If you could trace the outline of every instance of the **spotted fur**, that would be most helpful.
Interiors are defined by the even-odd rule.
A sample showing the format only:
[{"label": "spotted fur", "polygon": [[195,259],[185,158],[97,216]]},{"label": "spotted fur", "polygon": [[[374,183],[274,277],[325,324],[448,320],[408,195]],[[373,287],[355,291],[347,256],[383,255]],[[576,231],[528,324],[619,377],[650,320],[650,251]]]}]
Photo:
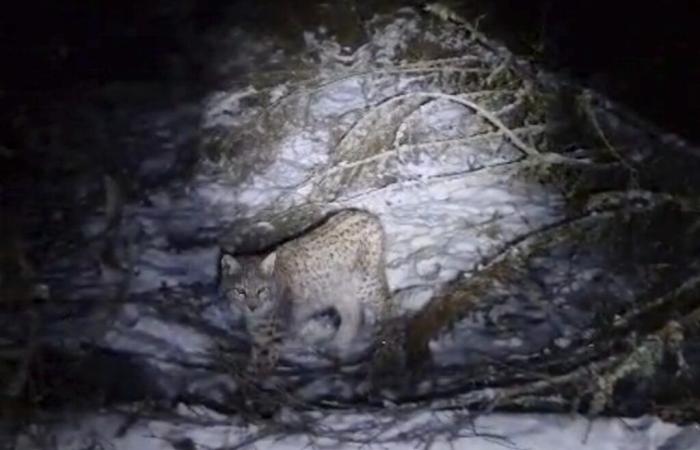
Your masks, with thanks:
[{"label": "spotted fur", "polygon": [[352,343],[366,322],[374,322],[390,314],[391,308],[385,273],[385,235],[379,219],[369,212],[357,210],[344,210],[334,215],[321,225],[305,235],[282,245],[274,252],[263,257],[250,257],[237,259],[227,254],[222,259],[222,290],[232,304],[244,310],[248,329],[253,345],[251,362],[256,369],[268,370],[275,365],[279,357],[278,344],[290,333],[296,332],[313,317],[331,309],[336,311],[340,319],[340,323],[330,343],[330,348],[342,359],[346,357]]}]

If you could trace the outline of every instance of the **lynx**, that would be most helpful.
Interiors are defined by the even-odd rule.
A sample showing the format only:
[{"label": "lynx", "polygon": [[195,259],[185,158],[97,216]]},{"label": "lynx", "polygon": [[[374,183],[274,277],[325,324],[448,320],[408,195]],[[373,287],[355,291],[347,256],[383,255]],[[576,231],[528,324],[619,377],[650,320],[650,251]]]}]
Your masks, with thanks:
[{"label": "lynx", "polygon": [[357,210],[344,210],[334,215],[309,233],[282,245],[269,255],[236,259],[226,254],[221,261],[221,288],[228,300],[244,311],[247,328],[252,340],[251,364],[254,370],[270,370],[278,360],[278,344],[292,333],[296,333],[311,319],[330,310],[334,310],[341,321],[330,342],[330,348],[341,361],[348,356],[353,342],[366,322],[381,320],[390,315],[392,311],[385,272],[384,248],[385,240],[383,228],[378,218],[369,212]]}]

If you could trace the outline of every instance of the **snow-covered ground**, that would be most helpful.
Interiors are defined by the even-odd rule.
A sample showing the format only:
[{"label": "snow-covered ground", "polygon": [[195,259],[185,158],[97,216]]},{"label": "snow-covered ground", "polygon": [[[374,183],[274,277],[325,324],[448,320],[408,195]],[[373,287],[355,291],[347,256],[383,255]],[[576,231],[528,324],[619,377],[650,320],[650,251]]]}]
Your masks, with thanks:
[{"label": "snow-covered ground", "polygon": [[[529,84],[498,80],[504,59],[482,47],[452,23],[439,25],[409,8],[390,16],[376,17],[368,25],[370,40],[355,49],[344,48],[322,29],[306,31],[303,58],[311,77],[265,86],[213,91],[203,103],[202,134],[219,140],[218,151],[201,161],[191,179],[183,183],[149,190],[141,202],[126,203],[116,251],[130,266],[130,275],[88,272],[71,275],[61,289],[84,301],[115,291],[119,298],[101,332],[88,335],[82,327],[72,340],[96,340],[98,346],[137,357],[154,370],[162,396],[172,400],[184,394],[217,397],[212,387],[222,375],[215,371],[221,339],[240,342],[240,320],[217,298],[216,283],[220,237],[245,239],[252,230],[266,230],[274,235],[292,210],[312,204],[319,215],[350,206],[378,214],[387,234],[387,274],[391,290],[399,294],[404,312],[417,311],[451,282],[467,279],[510,245],[567,218],[562,192],[524,176],[546,130],[530,107]],[[455,420],[454,412],[391,412],[346,414],[319,412],[318,432],[289,435],[272,424],[246,427],[233,423],[239,419],[194,412],[181,403],[180,410],[187,420],[139,419],[127,426],[120,416],[108,412],[74,417],[27,432],[18,449],[48,448],[29,439],[32,434],[56,440],[55,448],[82,449],[94,444],[121,450],[235,448],[250,438],[255,448],[425,448],[516,449],[649,449],[678,450],[700,448],[698,428],[682,428],[653,419],[597,419],[591,424],[582,417],[496,414]],[[589,329],[593,314],[590,299],[604,289],[614,301],[631,301],[641,275],[625,268],[606,271],[594,245],[582,250],[545,253],[533,262],[532,284],[493,294],[494,306],[486,316],[469,316],[430,343],[437,366],[475,363],[474,350],[501,358],[513,353],[530,354],[553,345],[563,348]],[[277,64],[286,57],[239,30],[235,39],[251,41],[247,51],[267,52]],[[318,378],[318,391],[299,394],[310,399],[332,391],[330,384],[339,382],[327,374]],[[166,153],[145,160],[140,173],[163,169],[161,161],[174,161]],[[499,335],[485,322],[502,320],[522,327]],[[445,57],[426,59],[411,54],[423,47]],[[75,323],[58,321],[54,328],[63,334]],[[127,279],[126,291],[105,289]],[[302,228],[279,230],[279,236],[294,234]],[[388,423],[386,428],[362,425],[374,421]],[[85,226],[100,229],[100,217]]]},{"label": "snow-covered ground", "polygon": [[[393,417],[356,414],[317,414],[315,425],[324,431],[317,433],[287,433],[273,426],[253,425],[246,427],[232,425],[229,418],[220,417],[207,424],[198,411],[183,409],[183,415],[200,419],[189,422],[184,420],[179,423],[157,420],[129,422],[129,417],[110,414],[96,414],[89,417],[75,417],[68,421],[70,425],[51,426],[34,429],[35,438],[24,437],[18,443],[17,450],[42,450],[50,448],[65,450],[82,450],[88,448],[106,448],[118,450],[225,449],[273,449],[278,450],[307,449],[372,449],[393,450],[423,448],[427,449],[486,450],[691,450],[700,449],[700,429],[696,426],[680,427],[647,417],[635,419],[615,418],[600,418],[592,421],[576,416],[503,414],[482,415],[473,420],[465,414],[457,423],[452,421],[453,412],[418,413]],[[385,431],[375,431],[368,423],[390,424]],[[54,447],[45,447],[47,435],[52,437]]]}]

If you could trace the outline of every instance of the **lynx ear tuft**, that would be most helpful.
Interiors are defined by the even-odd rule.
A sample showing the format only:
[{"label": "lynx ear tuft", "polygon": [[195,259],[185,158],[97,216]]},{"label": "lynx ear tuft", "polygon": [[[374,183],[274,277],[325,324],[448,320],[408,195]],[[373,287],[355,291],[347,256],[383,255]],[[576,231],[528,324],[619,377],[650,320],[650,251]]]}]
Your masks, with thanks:
[{"label": "lynx ear tuft", "polygon": [[241,272],[242,267],[238,261],[234,257],[230,255],[224,255],[221,260],[221,272],[227,275],[232,275],[230,276],[236,275]]},{"label": "lynx ear tuft", "polygon": [[276,258],[276,252],[273,252],[264,258],[260,265],[260,269],[265,276],[270,276],[274,270]]}]

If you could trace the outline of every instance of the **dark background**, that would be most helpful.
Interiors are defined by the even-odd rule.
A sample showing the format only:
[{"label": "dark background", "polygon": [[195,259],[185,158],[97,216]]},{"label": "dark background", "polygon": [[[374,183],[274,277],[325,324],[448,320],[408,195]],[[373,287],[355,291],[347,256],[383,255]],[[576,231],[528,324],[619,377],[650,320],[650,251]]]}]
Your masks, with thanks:
[{"label": "dark background", "polygon": [[[151,0],[142,2],[60,1],[27,1],[8,3],[0,17],[0,98],[5,113],[31,97],[34,101],[44,93],[113,81],[167,80],[194,85],[206,81],[206,62],[216,42],[205,42],[204,34],[214,28],[236,22],[261,29],[280,27],[295,14],[302,15],[308,12],[310,0],[266,1],[179,1]],[[564,72],[626,104],[657,124],[700,143],[700,56],[697,17],[689,1],[647,2],[527,0],[473,0],[469,2],[451,2],[452,8],[472,17],[486,13],[482,28],[506,42],[511,49]],[[364,16],[401,2],[360,0],[354,4]],[[421,2],[402,2],[417,6]]]},{"label": "dark background", "polygon": [[[282,34],[287,39],[302,38],[298,30],[315,25],[312,0],[193,0],[103,1],[99,0],[27,1],[6,3],[0,15],[0,246],[14,234],[27,236],[33,243],[32,250],[50,248],[55,236],[73,236],[61,230],[79,234],[80,228],[72,226],[103,201],[102,184],[92,183],[93,200],[76,198],[85,178],[101,181],[100,172],[135,178],[128,170],[141,162],[128,163],[162,144],[152,145],[152,129],[146,128],[143,137],[131,129],[133,108],[120,108],[120,103],[135,101],[121,94],[137,95],[139,89],[111,90],[112,95],[85,102],[84,93],[117,83],[141,83],[151,96],[190,95],[210,91],[216,76],[209,71],[217,50],[225,46],[215,31],[237,24],[264,34]],[[480,25],[487,34],[506,42],[510,49],[609,95],[659,125],[700,144],[700,56],[697,19],[688,2],[633,3],[608,1],[544,0],[472,0],[462,3],[451,2],[456,10],[471,19],[486,14]],[[696,188],[693,165],[685,163],[685,174],[657,163],[658,169],[648,177]],[[357,0],[357,16],[366,19],[378,12],[394,8],[401,2],[389,0]],[[647,239],[633,243],[666,243],[665,236],[682,237],[661,227],[659,241]],[[141,145],[123,145],[129,131]],[[674,184],[643,180],[643,187]],[[197,127],[197,117],[185,118],[186,125]],[[179,87],[155,92],[159,85]],[[74,182],[76,190],[62,189]],[[52,198],[50,186],[58,186]],[[131,188],[124,182],[126,196]],[[419,7],[419,2],[402,2]],[[349,0],[337,0],[347,6]],[[675,216],[664,215],[671,222]]]}]

